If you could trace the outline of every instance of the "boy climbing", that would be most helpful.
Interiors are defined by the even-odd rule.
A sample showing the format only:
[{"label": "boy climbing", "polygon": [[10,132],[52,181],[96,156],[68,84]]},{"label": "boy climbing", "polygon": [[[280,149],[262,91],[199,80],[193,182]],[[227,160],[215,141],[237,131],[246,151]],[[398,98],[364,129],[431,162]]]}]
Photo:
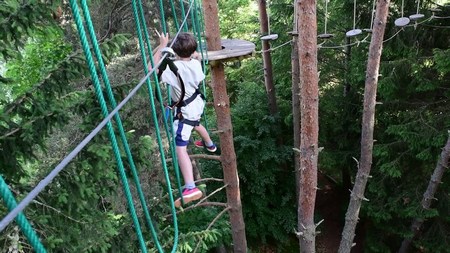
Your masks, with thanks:
[{"label": "boy climbing", "polygon": [[[196,51],[197,47],[197,43],[195,37],[188,33],[180,33],[173,44],[172,48],[178,58],[173,62],[178,69],[177,73],[172,72],[169,68],[159,69],[162,73],[158,73],[161,77],[161,81],[167,83],[169,86],[172,101],[183,101],[174,107],[174,115],[173,128],[176,146],[176,153],[180,169],[182,173],[185,184],[182,194],[183,202],[186,204],[192,201],[200,199],[203,194],[196,186],[194,181],[192,164],[187,151],[187,147],[193,129],[199,133],[203,141],[198,142],[198,145],[202,144],[211,152],[215,152],[217,148],[211,139],[205,127],[199,123],[206,103],[198,89],[199,84],[205,78],[200,61],[197,59],[198,55]],[[160,39],[160,44],[153,57],[155,63],[159,62],[162,57],[162,51],[167,47],[169,40],[168,34],[158,34]],[[174,203],[176,207],[181,206],[181,198],[178,198]],[[184,92],[184,98],[180,98]],[[184,84],[184,88],[180,86]]]}]

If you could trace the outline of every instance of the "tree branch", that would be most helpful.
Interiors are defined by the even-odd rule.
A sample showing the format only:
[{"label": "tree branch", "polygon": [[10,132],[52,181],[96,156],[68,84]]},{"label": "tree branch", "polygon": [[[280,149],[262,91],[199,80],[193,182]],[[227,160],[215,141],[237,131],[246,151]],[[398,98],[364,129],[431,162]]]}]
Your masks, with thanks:
[{"label": "tree branch", "polygon": [[20,127],[16,128],[5,134],[1,136],[0,135],[0,140],[3,139],[4,139],[14,134],[19,131],[24,127],[33,123],[38,120],[43,119],[46,117],[53,115],[54,114],[53,112],[46,115],[41,116],[25,123]]},{"label": "tree branch", "polygon": [[[225,207],[229,206],[225,203],[217,202],[205,202],[208,198],[220,191],[228,186],[229,185],[225,185],[217,189],[207,196],[203,198],[198,202],[194,205],[192,205],[181,210],[176,212],[177,214],[182,212],[190,210],[200,206],[221,206]],[[171,216],[173,215],[170,215],[172,214],[164,216],[167,218]]]},{"label": "tree branch", "polygon": [[80,221],[73,218],[65,214],[61,211],[55,208],[44,203],[40,202],[36,200],[31,201],[34,203],[42,206],[52,210],[57,213],[75,222],[82,224],[86,224],[87,222]]},{"label": "tree branch", "polygon": [[[203,159],[214,160],[221,161],[221,156],[215,155],[198,154],[193,154],[188,156],[192,159]],[[169,162],[172,162],[172,158],[169,158],[165,161]]]},{"label": "tree branch", "polygon": [[223,179],[215,178],[205,178],[197,180],[194,182],[197,183],[208,181],[214,181],[221,182],[225,181]]},{"label": "tree branch", "polygon": [[217,189],[208,195],[204,198],[202,199],[194,205],[194,208],[198,206],[200,204],[205,201],[210,197],[220,191],[228,186],[228,184],[225,185]]},{"label": "tree branch", "polygon": [[[421,203],[423,210],[428,210],[430,207],[435,194],[437,191],[438,187],[442,180],[443,175],[448,166],[450,158],[450,130],[449,135],[446,144],[442,150],[441,154],[434,171],[430,179],[429,183],[425,192],[422,199]],[[417,218],[413,220],[410,229],[412,233],[412,237],[404,239],[398,252],[401,253],[405,253],[409,251],[410,245],[411,243],[419,233],[424,222],[424,218]]]},{"label": "tree branch", "polygon": [[[192,205],[177,211],[176,214],[179,214],[184,212],[187,211],[194,209],[196,207],[207,207],[216,206],[227,207],[229,206],[225,203],[219,202],[204,202],[197,205]],[[166,219],[171,217],[172,215],[173,214],[169,214],[164,216]]]},{"label": "tree branch", "polygon": [[61,71],[61,66],[62,64],[67,62],[71,62],[73,58],[75,58],[80,55],[81,55],[81,52],[82,51],[78,50],[73,53],[69,55],[63,60],[58,63],[50,72],[46,77],[37,84],[32,87],[32,88],[19,98],[18,98],[14,101],[12,106],[5,112],[5,114],[9,114],[10,113],[20,104],[27,98],[35,93],[35,91],[45,84],[47,80],[49,80],[52,76],[52,75],[58,71]]},{"label": "tree branch", "polygon": [[[210,229],[220,217],[224,215],[225,213],[226,212],[232,208],[229,206],[228,206],[218,214],[211,222],[206,229],[206,231],[210,230]],[[200,239],[196,246],[196,247],[193,252],[193,253],[197,252],[197,250],[200,245],[200,244],[203,240],[203,239],[200,235],[199,238]]]},{"label": "tree branch", "polygon": [[119,1],[120,0],[116,1],[109,15],[108,22],[108,28],[105,34],[99,41],[99,43],[101,43],[109,36],[112,26],[112,20],[113,14],[115,11],[119,12],[124,8],[131,4],[131,2],[127,3],[123,5],[118,8],[116,8],[119,2]]},{"label": "tree branch", "polygon": [[191,159],[203,159],[214,160],[221,161],[221,156],[215,155],[198,154],[192,154],[194,155],[190,155]]}]

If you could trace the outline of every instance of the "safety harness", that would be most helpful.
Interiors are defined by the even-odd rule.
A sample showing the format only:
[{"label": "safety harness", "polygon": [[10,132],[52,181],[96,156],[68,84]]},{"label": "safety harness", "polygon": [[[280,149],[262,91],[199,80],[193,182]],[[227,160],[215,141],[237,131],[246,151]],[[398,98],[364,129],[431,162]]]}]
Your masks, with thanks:
[{"label": "safety harness", "polygon": [[180,85],[181,93],[180,97],[178,101],[172,101],[170,105],[166,107],[170,110],[174,109],[176,106],[176,113],[173,121],[178,120],[182,123],[190,125],[194,127],[200,125],[200,120],[194,121],[186,119],[182,116],[181,108],[187,106],[192,102],[200,95],[203,100],[205,100],[205,96],[201,93],[199,89],[195,90],[194,94],[185,100],[184,101],[185,93],[185,85],[180,75],[179,74],[178,69],[174,63],[174,58],[175,54],[171,48],[166,47],[161,50],[162,54],[169,54],[165,57],[164,57],[162,62],[158,69],[158,80],[160,80],[163,72],[168,65],[169,68],[176,76]]}]

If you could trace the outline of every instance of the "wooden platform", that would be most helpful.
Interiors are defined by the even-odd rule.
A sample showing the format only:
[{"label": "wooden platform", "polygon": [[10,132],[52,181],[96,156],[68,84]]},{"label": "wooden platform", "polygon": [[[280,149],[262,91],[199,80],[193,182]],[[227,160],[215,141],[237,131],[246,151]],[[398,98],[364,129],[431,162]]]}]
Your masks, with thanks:
[{"label": "wooden platform", "polygon": [[215,62],[223,62],[227,61],[238,60],[250,57],[255,53],[255,44],[248,41],[236,39],[222,39],[221,43],[223,49],[216,51],[208,51],[206,57],[210,64],[214,65]]}]

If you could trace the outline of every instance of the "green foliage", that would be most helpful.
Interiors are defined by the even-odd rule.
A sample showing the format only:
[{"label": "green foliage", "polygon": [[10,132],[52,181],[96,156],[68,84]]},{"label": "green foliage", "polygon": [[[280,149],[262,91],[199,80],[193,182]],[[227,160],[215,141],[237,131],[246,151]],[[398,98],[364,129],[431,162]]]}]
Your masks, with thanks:
[{"label": "green foliage", "polygon": [[[280,246],[288,241],[292,230],[296,225],[295,190],[294,171],[292,167],[292,138],[291,91],[291,76],[282,74],[290,71],[290,61],[285,60],[290,58],[289,43],[286,47],[273,51],[273,61],[277,100],[279,111],[278,115],[270,115],[264,86],[263,65],[261,55],[257,54],[254,58],[240,62],[238,69],[227,67],[227,85],[232,103],[232,113],[234,142],[241,185],[241,196],[246,227],[247,240],[250,247],[258,248],[262,244],[274,243]],[[221,5],[221,33],[226,37],[251,40],[260,48],[258,15],[256,2],[240,1],[227,1]],[[279,34],[279,39],[273,43],[273,47],[291,39],[285,32],[287,27],[291,27],[291,22],[289,18],[293,11],[288,1],[270,2],[271,31]],[[249,3],[248,5],[241,4],[238,8],[234,5],[242,2]],[[242,24],[241,20],[254,20]],[[246,10],[244,15],[241,10]]]},{"label": "green foliage", "polygon": [[[377,101],[382,102],[377,106],[373,168],[365,196],[371,200],[363,204],[359,231],[363,231],[365,252],[396,252],[403,238],[411,235],[409,227],[413,218],[425,219],[422,236],[414,241],[414,248],[424,252],[449,252],[444,242],[449,240],[449,174],[445,175],[431,210],[421,210],[420,201],[446,138],[450,123],[448,105],[450,71],[448,41],[449,31],[438,27],[448,26],[448,19],[434,19],[414,28],[406,27],[396,36],[384,43]],[[99,106],[86,78],[88,73],[78,42],[73,34],[71,20],[65,20],[68,26],[56,26],[51,16],[53,6],[45,1],[7,1],[0,2],[0,51],[7,71],[0,78],[0,170],[19,199],[55,166],[101,119]],[[232,103],[233,127],[248,241],[250,246],[273,242],[281,253],[297,224],[294,172],[292,161],[292,127],[290,45],[271,51],[279,110],[277,115],[269,115],[264,87],[262,59],[258,52],[253,59],[241,61],[238,69],[227,68],[227,85]],[[46,246],[53,252],[139,252],[136,235],[123,198],[111,149],[106,133],[102,131],[27,209],[27,216],[38,230]],[[367,39],[348,48],[329,49],[325,46],[357,42],[354,38],[346,40],[344,32],[354,26],[347,14],[353,11],[353,1],[329,2],[328,32],[336,34],[334,38],[325,42],[319,52],[320,83],[320,146],[325,148],[320,154],[319,166],[322,173],[336,179],[337,187],[342,187],[345,199],[357,167],[353,158],[358,158],[363,95],[368,47]],[[135,159],[158,232],[165,249],[170,249],[174,242],[174,232],[155,144],[150,127],[142,127],[149,120],[141,118],[148,106],[139,96],[132,106],[124,108],[123,118]],[[207,230],[207,226],[223,209],[208,207],[185,211],[178,216],[180,232],[179,252],[191,252],[198,246],[198,252],[206,252],[218,245],[231,245],[229,218],[224,215]],[[258,15],[255,0],[219,1],[221,14],[221,32],[223,37],[251,40],[260,48]],[[122,9],[109,2],[95,1],[93,8],[98,14],[94,19],[102,37],[109,38],[101,45],[107,64],[115,58],[129,39],[119,32],[132,30]],[[291,39],[287,32],[292,30],[292,0],[269,1],[271,31],[280,35],[279,39],[270,43],[273,48]],[[128,70],[128,66],[118,64],[112,71],[122,81],[114,90],[117,99],[124,96],[141,71]],[[9,226],[0,240],[3,252],[18,244],[19,251],[26,252],[28,246],[14,226]],[[360,28],[369,27],[372,1],[358,2],[356,25]],[[399,31],[391,23],[401,12],[399,4],[393,4],[391,8],[385,39]],[[222,176],[216,160],[202,163],[202,173],[216,177]],[[323,29],[323,2],[318,2],[319,32]],[[142,227],[151,253],[156,251],[147,228]],[[405,13],[415,13],[415,1],[406,1]],[[448,6],[442,6],[441,16],[448,16]],[[218,194],[213,200],[224,201],[224,194]],[[6,214],[5,208],[0,206],[0,215]],[[429,7],[431,2],[423,2],[421,7]],[[212,183],[207,185],[209,191],[216,185]],[[142,208],[138,207],[139,216],[142,220]],[[156,8],[147,4],[150,13]],[[112,15],[111,9],[118,11],[119,15]],[[129,42],[127,50],[134,48]],[[122,153],[126,168],[128,163]]]},{"label": "green foliage", "polygon": [[[287,146],[277,146],[277,136],[280,136],[282,126],[279,121],[268,115],[267,99],[264,89],[254,83],[240,83],[238,97],[232,111],[235,142],[239,171],[242,184],[241,195],[244,205],[244,215],[246,222],[247,235],[251,238],[266,241],[267,237],[283,241],[287,240],[286,232],[291,231],[295,223],[295,210],[294,206],[295,192],[288,189],[295,189],[294,172],[285,162],[291,160],[292,152]],[[277,209],[276,215],[271,211]],[[268,231],[268,227],[273,228]]]},{"label": "green foliage", "polygon": [[434,51],[434,58],[436,66],[436,68],[440,73],[439,79],[440,78],[442,78],[450,72],[450,50],[446,50],[436,49]]},{"label": "green foliage", "polygon": [[18,57],[20,51],[23,47],[28,37],[32,35],[36,30],[45,31],[42,27],[53,24],[52,13],[52,7],[54,7],[51,3],[56,1],[28,1],[6,0],[0,3],[0,53],[4,60],[14,57]]},{"label": "green foliage", "polygon": [[[403,238],[410,235],[410,225],[414,218],[425,218],[424,231],[433,227],[446,209],[441,210],[441,205],[448,205],[447,198],[441,196],[430,211],[422,210],[420,202],[447,136],[450,121],[446,104],[448,96],[448,46],[441,42],[448,40],[448,29],[439,29],[448,25],[448,19],[433,19],[417,25],[414,29],[405,29],[399,32],[398,27],[393,26],[393,21],[401,15],[400,5],[395,4],[390,7],[389,18],[385,34],[378,86],[375,128],[374,158],[365,196],[370,202],[363,202],[359,223],[364,239],[364,252],[397,252]],[[346,40],[342,32],[351,29],[351,19],[342,16],[351,12],[353,2],[330,2],[328,8],[333,10],[328,19],[328,31],[336,36],[326,41],[318,41],[324,45],[319,51],[320,85],[320,145],[325,149],[320,153],[319,164],[321,171],[337,179],[338,186],[342,185],[345,195],[356,172],[357,166],[353,158],[359,159],[359,151],[362,105],[368,47],[368,40],[358,39],[362,42],[349,47],[344,47],[330,50],[325,46],[340,45],[355,42],[354,38]],[[423,233],[415,241],[416,250],[428,252],[448,252],[440,248],[439,238],[447,238],[448,225],[444,222],[439,233],[430,238],[428,232]],[[357,28],[365,28],[370,22],[371,1],[358,3],[356,22]],[[439,186],[438,193],[448,192],[448,176]],[[426,9],[432,2],[423,2],[421,6],[421,13],[430,14]],[[405,1],[405,13],[416,13],[412,6]],[[439,15],[446,16],[448,12],[447,5]],[[318,14],[323,15],[323,8],[318,7]],[[319,19],[319,31],[324,21]]]},{"label": "green foliage", "polygon": [[221,216],[209,229],[206,229],[211,223],[220,213],[221,209],[212,207],[198,210],[187,211],[178,216],[179,220],[179,226],[182,233],[180,236],[178,252],[193,252],[193,249],[197,248],[197,252],[207,252],[209,250],[222,245],[231,245],[231,233],[229,219],[228,215]]},{"label": "green foliage", "polygon": [[[48,7],[43,1],[30,3],[13,10],[2,8],[15,1],[0,3],[0,9],[8,12],[9,18],[37,19],[33,15],[39,15],[40,21],[33,21],[33,25],[26,23],[27,34],[14,31],[8,45],[0,44],[0,48],[5,56],[6,76],[9,82],[1,84],[0,90],[5,92],[0,97],[0,149],[4,151],[0,157],[1,172],[19,199],[28,192],[85,136],[99,123],[101,117],[98,103],[86,78],[88,74],[85,61],[77,41],[74,45],[67,39],[72,37],[70,21],[68,26],[51,26],[50,13],[42,15]],[[117,165],[113,157],[110,144],[105,132],[101,132],[54,180],[27,210],[27,218],[32,221],[49,252],[135,252],[139,251],[137,240],[120,187],[116,169]],[[148,128],[134,122],[129,122],[124,118],[125,126],[140,127],[127,132],[132,150],[136,151],[134,158],[140,173],[147,199],[151,199],[150,205],[164,206],[152,214],[159,227],[163,227],[163,239],[168,245],[173,244],[171,222],[163,217],[168,213],[167,204],[157,203],[158,194],[162,194],[164,187],[160,168],[155,169],[155,162],[158,157],[154,139],[148,133]],[[201,241],[199,252],[204,252],[217,245],[230,244],[230,229],[225,217],[220,218],[209,230],[205,230],[206,226],[221,210],[205,209],[186,219],[180,218],[183,229],[180,236],[184,240],[181,244],[187,252]],[[106,64],[119,54],[129,36],[116,34],[100,44]],[[30,247],[20,235],[18,243],[2,236],[0,240],[3,252],[16,243],[19,248]],[[114,88],[115,95],[120,98],[129,91],[129,80],[125,78],[125,85]],[[36,12],[31,15],[18,9],[27,8],[33,4]],[[134,107],[149,108],[141,103],[125,109],[129,117]],[[15,235],[14,228],[8,227],[5,233]],[[137,207],[138,215],[143,220],[142,208]],[[0,214],[5,215],[7,211],[1,205]],[[149,232],[144,228],[145,238],[151,238]],[[21,30],[21,28],[1,26],[1,28]],[[130,167],[126,158],[122,153],[125,166]],[[40,29],[45,24],[45,32]],[[60,28],[70,28],[63,32]],[[19,17],[22,12],[27,15]]]},{"label": "green foliage", "polygon": [[[373,179],[369,181],[366,197],[371,200],[363,208],[364,213],[373,225],[367,229],[368,249],[372,252],[381,252],[385,249],[397,250],[403,238],[411,235],[409,228],[413,219],[424,219],[424,233],[414,241],[414,246],[426,252],[449,252],[440,247],[440,241],[448,232],[448,225],[441,220],[442,214],[439,206],[426,211],[422,209],[420,202],[434,168],[447,138],[447,132],[450,126],[450,120],[445,102],[448,96],[448,81],[450,77],[446,68],[448,60],[445,56],[447,50],[435,49],[441,47],[441,42],[436,37],[449,36],[448,31],[437,34],[425,26],[421,26],[417,31],[408,30],[384,46],[385,58],[381,65],[381,77],[379,83],[379,95],[377,100],[383,103],[377,106],[375,137],[373,172]],[[448,184],[439,184],[438,195],[448,191]],[[438,233],[433,234],[431,231],[438,221],[443,222]],[[448,205],[448,198],[438,198],[437,206]],[[411,41],[418,41],[414,45]]]},{"label": "green foliage", "polygon": [[[63,43],[60,31],[49,28],[47,34],[39,34],[35,37],[31,38],[24,51],[24,57],[8,62],[6,76],[13,81],[2,88],[12,94],[8,98],[0,101],[0,146],[5,150],[11,150],[8,156],[4,152],[0,164],[4,168],[4,173],[12,180],[17,180],[21,175],[15,171],[20,171],[20,159],[31,159],[32,149],[34,144],[44,147],[43,138],[47,136],[55,126],[63,125],[68,119],[67,109],[74,107],[85,111],[87,105],[79,105],[85,102],[71,82],[88,74],[85,62],[79,51],[70,52],[70,46]],[[106,62],[119,50],[119,46],[125,41],[125,36],[117,36],[104,44],[110,51],[104,50]]]},{"label": "green foliage", "polygon": [[[1,125],[0,130],[0,144],[4,150],[14,150],[7,156],[3,156],[0,162],[7,176],[12,179],[21,175],[15,171],[20,170],[19,159],[22,154],[31,154],[33,144],[43,145],[41,132],[47,133],[56,124],[67,120],[67,114],[65,110],[65,103],[52,102],[52,99],[59,98],[62,90],[67,91],[68,86],[64,81],[72,74],[67,70],[60,70],[60,67],[70,69],[67,55],[70,49],[62,43],[60,34],[55,29],[51,36],[38,36],[25,47],[24,57],[7,63],[8,70],[5,75],[13,81],[5,87],[11,94],[10,98],[0,101],[0,110],[2,111],[0,119]],[[49,57],[42,56],[49,53]],[[31,71],[22,71],[34,69]]]},{"label": "green foliage", "polygon": [[[37,33],[27,44],[23,51],[23,56],[22,58],[9,61],[6,66],[7,70],[4,76],[14,81],[14,85],[5,86],[12,89],[8,91],[15,96],[9,101],[3,101],[3,103],[10,102],[23,95],[31,89],[34,84],[38,83],[54,70],[59,68],[58,64],[70,53],[70,47],[64,43],[62,35],[58,29],[47,29],[47,33]],[[28,73],[25,76],[24,73]]]},{"label": "green foliage", "polygon": [[[6,32],[16,32],[12,39],[0,45],[0,49],[3,54],[8,83],[0,83],[0,88],[6,95],[0,97],[0,148],[2,152],[0,159],[0,172],[16,195],[18,199],[31,190],[82,138],[98,124],[100,117],[97,103],[91,89],[87,89],[81,80],[88,74],[84,58],[80,50],[74,50],[63,31],[50,20],[51,6],[42,1],[33,1],[15,6],[14,10],[3,8],[15,1],[9,1],[0,3],[0,9],[9,13],[1,16],[9,20],[26,19],[18,27],[2,25],[0,29],[10,29]],[[114,238],[122,235],[124,228],[129,228],[130,221],[125,219],[120,208],[113,209],[109,199],[117,193],[118,182],[115,163],[111,153],[108,139],[99,135],[85,151],[81,152],[73,162],[64,170],[27,209],[27,217],[34,225],[48,250],[55,252],[108,252],[113,245]],[[106,64],[116,55],[128,38],[122,35],[118,35],[106,41],[101,46]],[[11,245],[3,235],[0,240],[2,248]],[[29,247],[25,239],[20,237],[19,247]],[[137,160],[139,163],[148,167],[151,160]],[[0,209],[1,216],[6,215],[6,210]],[[29,8],[34,8],[30,15]],[[9,227],[5,233],[11,232]],[[2,35],[9,36],[5,31]]]},{"label": "green foliage", "polygon": [[256,4],[251,1],[247,0],[239,0],[233,1],[219,0],[220,15],[219,19],[221,27],[221,31],[222,37],[226,38],[235,39],[243,39],[252,40],[257,39],[253,34],[259,32],[259,22],[257,14],[257,8]]}]

